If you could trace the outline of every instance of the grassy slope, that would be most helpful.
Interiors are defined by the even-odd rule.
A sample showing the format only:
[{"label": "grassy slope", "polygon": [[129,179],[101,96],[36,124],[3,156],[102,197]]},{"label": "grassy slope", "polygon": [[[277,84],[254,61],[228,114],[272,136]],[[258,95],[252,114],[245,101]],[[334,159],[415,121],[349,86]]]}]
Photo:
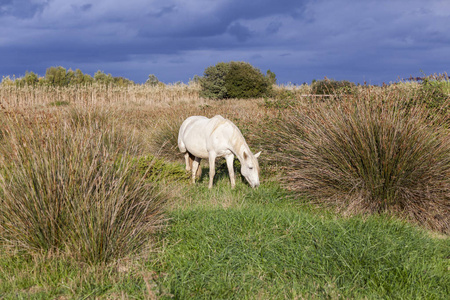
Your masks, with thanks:
[{"label": "grassy slope", "polygon": [[[343,219],[323,211],[318,211],[291,198],[275,185],[267,184],[256,190],[249,190],[243,183],[234,191],[228,191],[236,198],[224,208],[216,204],[227,199],[217,199],[218,193],[205,191],[203,187],[195,187],[196,194],[206,200],[173,211],[170,230],[164,235],[167,246],[148,267],[160,274],[156,281],[160,293],[182,299],[199,298],[259,298],[264,299],[305,297],[358,298],[445,298],[450,291],[450,282],[448,258],[449,248],[448,240],[433,239],[422,232],[403,223],[383,217],[370,217],[365,220],[358,217]],[[216,188],[227,190],[221,184],[228,184],[225,180]]]},{"label": "grassy slope", "polygon": [[277,184],[265,182],[259,189],[253,190],[239,180],[235,190],[230,189],[227,177],[219,172],[215,188],[209,192],[205,176],[195,187],[185,187],[183,197],[171,203],[169,208],[170,228],[159,236],[158,251],[151,251],[139,261],[122,261],[106,266],[88,267],[65,260],[13,255],[5,250],[0,256],[0,297],[7,299],[27,298],[46,299],[58,296],[74,297],[127,298],[150,298],[154,297],[183,299],[202,298],[226,299],[231,298],[245,298],[276,299],[301,297],[334,298],[429,298],[444,299],[449,292],[450,283],[448,254],[450,249],[448,239],[432,238],[427,234],[401,222],[383,217],[370,217],[365,219],[354,217],[345,219],[290,198]]}]

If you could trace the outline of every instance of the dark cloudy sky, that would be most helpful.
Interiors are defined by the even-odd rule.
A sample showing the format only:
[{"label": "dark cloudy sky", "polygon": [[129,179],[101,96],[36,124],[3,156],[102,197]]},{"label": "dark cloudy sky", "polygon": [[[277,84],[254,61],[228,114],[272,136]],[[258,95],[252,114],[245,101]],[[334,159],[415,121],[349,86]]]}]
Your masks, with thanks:
[{"label": "dark cloudy sky", "polygon": [[450,0],[321,0],[315,1],[297,0],[88,0],[0,0],[0,76],[13,75],[21,77],[29,70],[44,76],[47,67],[56,66],[81,70],[92,75],[98,70],[128,78],[136,82],[143,82],[153,73],[163,82],[186,82],[195,75],[203,75],[204,68],[222,61],[247,61],[265,73],[268,68],[277,74],[278,83],[310,83],[312,79],[329,78],[376,84],[393,82],[401,78],[421,75],[421,70],[427,74],[448,72],[450,68]]}]

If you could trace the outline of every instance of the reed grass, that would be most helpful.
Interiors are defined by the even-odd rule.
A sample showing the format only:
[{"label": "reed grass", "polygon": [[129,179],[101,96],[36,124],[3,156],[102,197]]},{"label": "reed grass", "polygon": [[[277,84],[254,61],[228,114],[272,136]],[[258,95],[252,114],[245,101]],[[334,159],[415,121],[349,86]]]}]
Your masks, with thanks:
[{"label": "reed grass", "polygon": [[2,241],[9,245],[13,245],[31,253],[47,252],[61,252],[74,259],[91,263],[105,262],[132,254],[146,244],[153,232],[162,225],[163,216],[162,209],[165,197],[151,182],[145,181],[145,177],[130,158],[139,154],[139,143],[133,136],[106,122],[114,118],[104,112],[92,111],[87,113],[76,111],[68,114],[48,112],[31,116],[8,113],[1,114],[3,139],[0,144],[0,150],[2,170],[0,178],[1,199],[0,204],[0,232]]},{"label": "reed grass", "polygon": [[154,86],[150,85],[132,85],[125,87],[102,85],[84,85],[64,87],[42,86],[30,86],[20,87],[0,84],[0,101],[4,107],[10,108],[15,107],[33,107],[46,106],[53,103],[62,103],[85,106],[100,105],[104,106],[107,105],[167,105],[167,104],[181,101],[186,103],[193,102],[201,102],[199,95],[199,86],[195,84],[180,84],[158,85]]},{"label": "reed grass", "polygon": [[429,110],[423,106],[410,107],[404,103],[404,94],[372,94],[368,92],[355,97],[333,99],[312,105],[301,105],[296,107],[293,114],[285,118],[273,135],[278,138],[278,146],[284,147],[282,159],[289,170],[285,179],[290,189],[310,194],[323,204],[330,204],[347,213],[369,213],[391,212],[405,217],[422,225],[448,234],[450,230],[450,134],[447,127],[448,115],[432,117]]}]

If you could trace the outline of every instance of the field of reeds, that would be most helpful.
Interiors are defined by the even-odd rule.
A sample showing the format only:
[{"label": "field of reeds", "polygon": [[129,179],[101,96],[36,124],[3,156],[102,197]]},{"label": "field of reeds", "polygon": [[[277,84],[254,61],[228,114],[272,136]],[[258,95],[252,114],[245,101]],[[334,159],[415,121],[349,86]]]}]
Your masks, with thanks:
[{"label": "field of reeds", "polygon": [[[311,86],[275,86],[271,97],[245,100],[235,99],[217,101],[201,98],[198,85],[192,84],[116,87],[112,86],[30,87],[0,86],[0,298],[67,299],[77,298],[122,299],[215,299],[250,298],[254,299],[353,298],[422,298],[445,299],[450,292],[450,116],[448,95],[439,98],[416,83],[400,83],[384,87],[358,86],[352,92],[332,91],[324,95],[314,95]],[[195,185],[190,184],[177,145],[178,129],[184,119],[192,115],[213,116],[217,114],[232,120],[241,130],[253,152],[261,151],[261,186],[253,190],[238,174],[236,189],[231,189],[224,160],[217,161],[214,189],[208,190],[208,164],[202,161],[203,175]]]}]

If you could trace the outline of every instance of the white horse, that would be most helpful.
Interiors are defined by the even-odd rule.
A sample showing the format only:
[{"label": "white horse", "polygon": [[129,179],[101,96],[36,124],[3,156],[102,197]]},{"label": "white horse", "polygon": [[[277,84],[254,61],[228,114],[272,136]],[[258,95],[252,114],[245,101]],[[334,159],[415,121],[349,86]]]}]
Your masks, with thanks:
[{"label": "white horse", "polygon": [[182,124],[179,131],[178,140],[179,151],[185,154],[186,166],[186,171],[192,171],[192,181],[194,184],[196,175],[201,168],[199,166],[202,158],[209,158],[209,188],[212,188],[215,171],[215,161],[216,157],[225,157],[229,173],[232,188],[235,188],[235,178],[233,164],[235,154],[241,163],[241,173],[253,188],[259,186],[259,165],[257,159],[261,152],[253,155],[238,127],[229,120],[218,115],[210,119],[202,116],[192,116],[186,119]]}]

